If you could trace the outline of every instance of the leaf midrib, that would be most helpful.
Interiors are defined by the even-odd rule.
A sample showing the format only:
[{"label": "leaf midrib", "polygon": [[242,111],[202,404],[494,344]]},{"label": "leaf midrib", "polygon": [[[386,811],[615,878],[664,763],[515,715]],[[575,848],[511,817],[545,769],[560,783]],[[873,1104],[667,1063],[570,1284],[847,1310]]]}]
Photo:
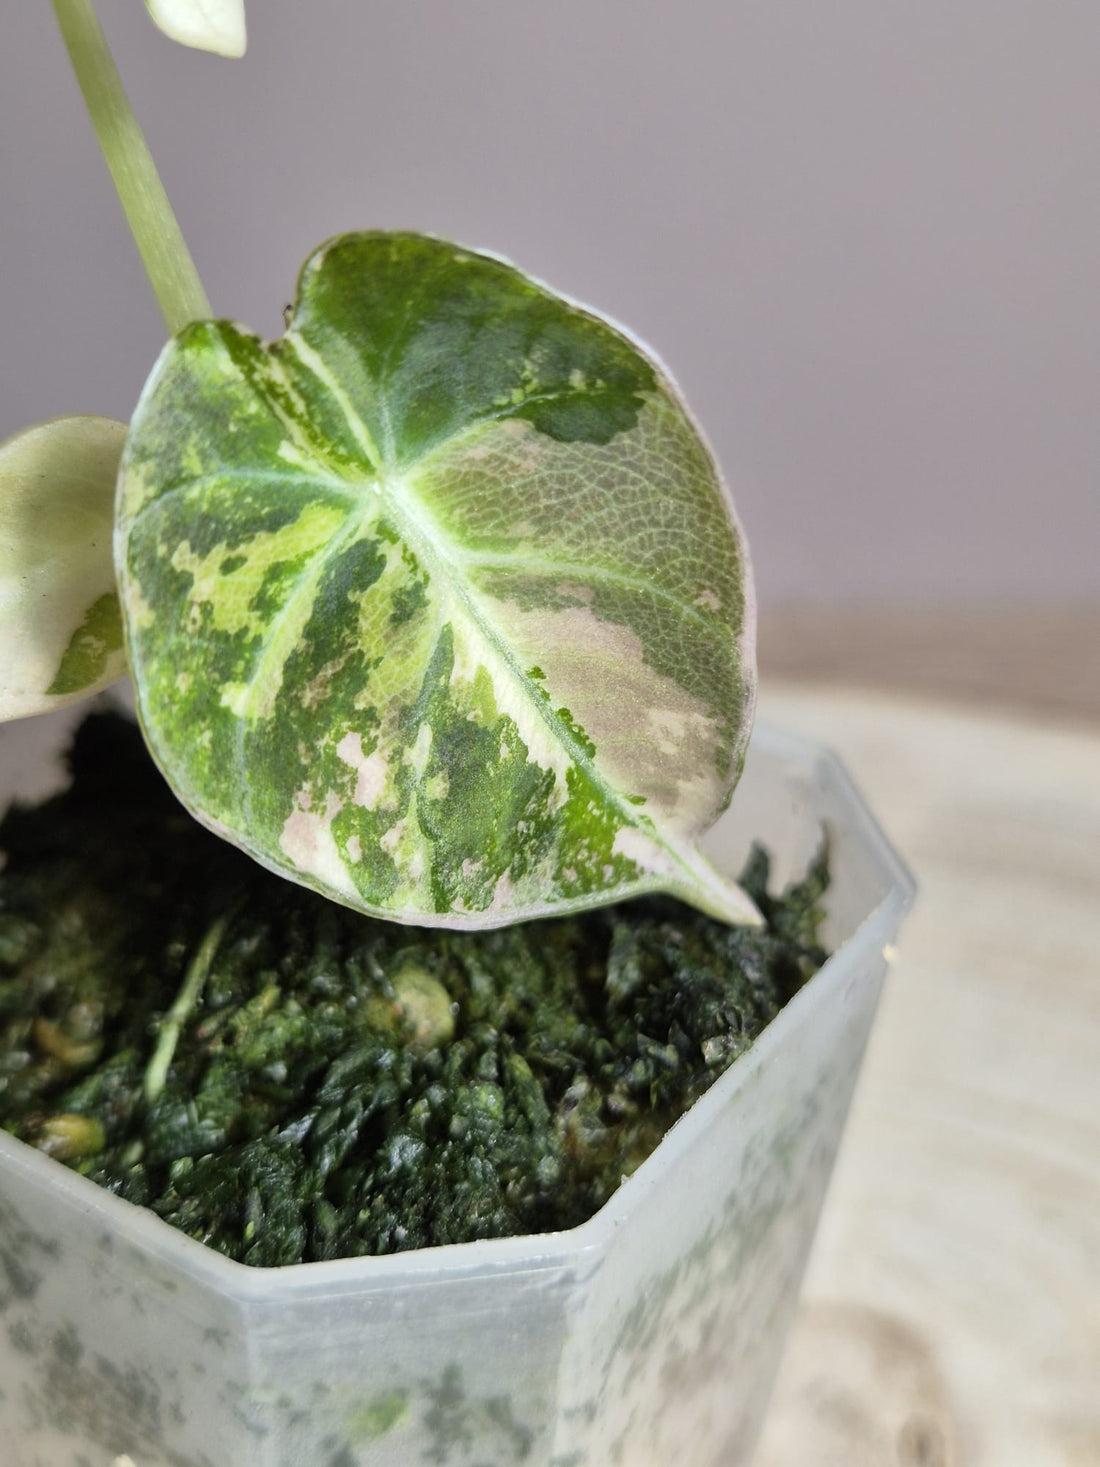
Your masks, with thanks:
[{"label": "leaf midrib", "polygon": [[[486,645],[509,672],[555,742],[563,748],[573,763],[583,770],[626,824],[653,837],[683,870],[691,870],[676,839],[671,838],[657,822],[616,789],[598,767],[556,711],[541,686],[528,677],[496,622],[489,616],[466,578],[454,571],[466,562],[466,555],[413,493],[401,494],[414,488],[414,471],[440,447],[438,442],[397,475],[383,467],[376,482],[386,514],[394,520],[399,534],[460,605]],[[343,392],[330,395],[336,407],[345,415],[350,434],[362,443],[374,440]],[[387,441],[392,437],[388,394],[379,395]],[[461,431],[480,426],[480,420]],[[323,378],[315,373],[316,380],[324,386]]]},{"label": "leaf midrib", "polygon": [[[342,553],[380,509],[466,616],[486,651],[497,659],[527,703],[539,716],[551,739],[588,778],[625,825],[646,832],[684,872],[691,873],[691,863],[675,838],[610,782],[561,718],[541,685],[529,678],[500,627],[489,613],[463,570],[477,559],[448,534],[415,493],[415,477],[442,448],[492,422],[516,415],[535,396],[478,417],[455,433],[435,443],[395,473],[390,454],[379,453],[372,435],[343,390],[337,391],[322,359],[294,330],[282,338],[346,422],[351,438],[359,443],[367,473],[355,474],[322,459],[313,472],[290,473],[284,477],[304,490],[321,488],[361,508],[368,485],[378,494],[371,516],[349,515],[348,525],[310,559],[275,620],[280,623],[307,583],[316,584],[335,555]],[[605,570],[603,580],[662,596],[699,624],[707,624],[698,611],[662,588]],[[378,396],[387,448],[393,441],[389,394],[382,390]],[[265,477],[264,472],[245,468],[202,478],[206,482]],[[254,687],[276,637],[273,629],[260,651],[258,672],[248,681]],[[243,744],[249,735],[250,721],[241,719],[236,755],[243,769]],[[167,489],[153,501],[200,485],[199,479]],[[592,577],[593,568],[578,562],[570,571]],[[278,403],[268,398],[270,407],[281,421],[286,419]],[[246,789],[243,802],[247,812],[250,802]]]},{"label": "leaf midrib", "polygon": [[683,616],[704,630],[710,630],[713,624],[694,606],[659,584],[591,562],[542,558],[536,564],[526,561],[519,552],[463,551],[464,564],[486,569],[515,570],[535,579],[560,576],[582,578],[608,586],[631,590],[659,599],[676,608]]}]

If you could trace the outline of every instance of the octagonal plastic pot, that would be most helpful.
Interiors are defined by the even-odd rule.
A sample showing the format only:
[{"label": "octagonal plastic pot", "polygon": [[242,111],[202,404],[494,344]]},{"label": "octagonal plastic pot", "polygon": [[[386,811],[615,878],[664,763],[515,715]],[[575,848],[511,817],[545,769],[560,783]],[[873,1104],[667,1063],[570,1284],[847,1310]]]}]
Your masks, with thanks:
[{"label": "octagonal plastic pot", "polygon": [[[123,1452],[139,1467],[571,1467],[734,1467],[748,1462],[765,1407],[886,967],[885,951],[912,899],[913,885],[836,759],[801,739],[761,727],[732,807],[706,841],[719,864],[738,870],[754,837],[773,849],[778,879],[803,867],[828,829],[834,868],[826,936],[835,954],[590,1221],[571,1231],[268,1270],[234,1264],[6,1135],[0,1134],[0,1449],[5,1467],[104,1467]],[[56,755],[73,720],[61,716],[0,729],[0,799],[39,796],[59,780]]]}]

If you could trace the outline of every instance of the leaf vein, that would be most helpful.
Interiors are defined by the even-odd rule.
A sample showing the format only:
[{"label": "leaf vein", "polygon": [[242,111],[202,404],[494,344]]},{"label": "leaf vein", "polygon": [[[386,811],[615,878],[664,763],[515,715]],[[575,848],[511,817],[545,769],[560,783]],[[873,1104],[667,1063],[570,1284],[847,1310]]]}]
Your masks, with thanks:
[{"label": "leaf vein", "polygon": [[658,599],[675,608],[688,620],[705,630],[713,629],[713,620],[702,613],[699,608],[663,586],[628,573],[582,561],[551,560],[541,556],[537,564],[519,550],[507,552],[492,552],[484,551],[462,552],[463,563],[469,567],[508,570],[514,568],[528,579],[548,579],[554,577],[572,577],[585,582],[609,585]]}]

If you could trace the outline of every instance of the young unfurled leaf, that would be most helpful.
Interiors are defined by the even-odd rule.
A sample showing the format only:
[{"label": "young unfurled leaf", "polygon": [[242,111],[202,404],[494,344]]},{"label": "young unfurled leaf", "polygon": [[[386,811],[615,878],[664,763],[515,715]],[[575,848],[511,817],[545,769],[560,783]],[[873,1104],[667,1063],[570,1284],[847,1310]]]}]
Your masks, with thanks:
[{"label": "young unfurled leaf", "polygon": [[234,58],[242,57],[246,48],[246,33],[244,0],[145,0],[151,18],[165,34],[183,44]]},{"label": "young unfurled leaf", "polygon": [[80,416],[59,419],[26,429],[0,447],[0,718],[16,718],[61,706],[114,680],[126,669],[111,547],[115,481],[127,429],[123,423],[100,417]]},{"label": "young unfurled leaf", "polygon": [[266,864],[353,906],[403,920],[458,926],[492,925],[662,888],[732,920],[752,920],[756,909],[695,850],[694,839],[724,805],[740,770],[753,704],[752,595],[744,546],[712,460],[667,376],[622,333],[494,259],[419,235],[372,233],[337,238],[306,263],[289,332],[270,346],[230,323],[196,323],[167,347],[139,402],[121,472],[116,554],[140,714],[152,750],[187,806]]}]

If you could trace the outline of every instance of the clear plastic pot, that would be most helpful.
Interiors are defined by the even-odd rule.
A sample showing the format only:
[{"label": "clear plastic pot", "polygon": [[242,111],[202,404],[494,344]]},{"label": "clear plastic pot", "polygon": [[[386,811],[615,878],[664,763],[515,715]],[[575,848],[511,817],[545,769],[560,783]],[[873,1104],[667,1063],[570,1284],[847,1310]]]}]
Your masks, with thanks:
[{"label": "clear plastic pot", "polygon": [[[806,741],[760,727],[732,807],[707,838],[708,849],[728,870],[738,869],[754,837],[773,849],[779,879],[806,864],[826,827],[835,868],[826,935],[835,955],[593,1218],[573,1231],[268,1270],[234,1264],[6,1135],[0,1134],[0,1435],[4,1467],[103,1467],[123,1452],[139,1467],[581,1467],[732,1467],[749,1461],[776,1367],[886,967],[885,951],[913,897],[913,884],[836,759]],[[58,780],[56,756],[72,716],[0,729],[0,799],[37,797]]]}]

